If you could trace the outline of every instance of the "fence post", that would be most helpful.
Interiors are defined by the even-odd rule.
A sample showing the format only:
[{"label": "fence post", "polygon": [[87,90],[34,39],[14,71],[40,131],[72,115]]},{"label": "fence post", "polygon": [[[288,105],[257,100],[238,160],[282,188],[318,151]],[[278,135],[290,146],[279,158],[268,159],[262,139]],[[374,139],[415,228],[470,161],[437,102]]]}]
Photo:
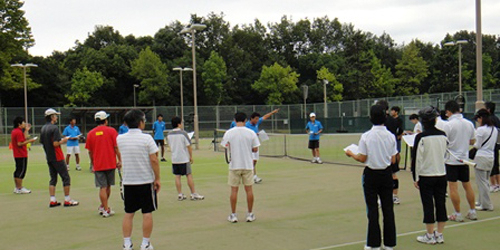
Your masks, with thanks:
[{"label": "fence post", "polygon": [[32,106],[31,110],[32,116],[31,122],[32,120],[32,129],[31,133],[34,134],[36,133],[36,129],[35,116],[34,108]]},{"label": "fence post", "polygon": [[287,133],[291,133],[290,122],[291,124],[290,117],[290,105],[286,105],[288,106],[288,130],[289,132]]},{"label": "fence post", "polygon": [[216,128],[220,128],[220,117],[219,117],[220,115],[219,110],[219,106],[216,106]]}]

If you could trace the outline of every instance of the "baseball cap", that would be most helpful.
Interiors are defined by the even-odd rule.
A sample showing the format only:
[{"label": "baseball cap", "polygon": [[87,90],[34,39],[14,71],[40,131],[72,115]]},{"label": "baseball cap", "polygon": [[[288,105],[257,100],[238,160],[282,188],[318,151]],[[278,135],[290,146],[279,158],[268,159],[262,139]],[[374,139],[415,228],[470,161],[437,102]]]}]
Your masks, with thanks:
[{"label": "baseball cap", "polygon": [[486,109],[482,108],[483,109],[479,109],[476,113],[473,119],[476,120],[479,118],[490,116],[490,114]]},{"label": "baseball cap", "polygon": [[108,115],[105,111],[100,111],[96,113],[94,117],[96,121],[102,121],[108,118],[109,117],[109,113]]},{"label": "baseball cap", "polygon": [[50,108],[45,111],[45,116],[49,116],[54,114],[59,115],[61,114],[54,109]]},{"label": "baseball cap", "polygon": [[419,111],[419,117],[423,120],[431,120],[436,119],[439,114],[436,108],[432,106],[429,106],[424,108]]},{"label": "baseball cap", "polygon": [[310,112],[310,117],[316,117],[316,115],[313,111],[311,114]]}]

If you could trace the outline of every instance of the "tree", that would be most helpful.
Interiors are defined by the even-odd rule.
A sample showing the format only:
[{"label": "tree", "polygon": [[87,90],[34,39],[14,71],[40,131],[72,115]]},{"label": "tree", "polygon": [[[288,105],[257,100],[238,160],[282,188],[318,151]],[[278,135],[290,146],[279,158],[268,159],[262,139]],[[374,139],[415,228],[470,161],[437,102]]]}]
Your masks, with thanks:
[{"label": "tree", "polygon": [[170,92],[170,86],[168,85],[167,74],[167,68],[158,55],[151,51],[150,47],[148,47],[141,51],[138,58],[132,62],[132,68],[131,75],[140,81],[141,85],[139,95],[139,102],[144,104],[161,105],[162,103],[156,103],[157,100],[163,99],[164,103]]},{"label": "tree", "polygon": [[[328,91],[326,92],[330,94],[326,96],[328,100],[329,99],[332,101],[338,101],[342,100],[343,85],[336,78],[334,74],[329,72],[328,68],[324,67],[321,68],[321,69],[317,71],[317,79],[321,81],[326,79],[329,83],[329,85],[327,85],[327,89],[333,89],[333,91]],[[329,87],[332,86],[334,87]]]},{"label": "tree", "polygon": [[423,80],[427,77],[428,73],[428,69],[427,64],[423,58],[419,54],[419,50],[414,41],[413,41],[404,48],[402,58],[395,67],[396,69],[397,84],[396,85],[396,94],[400,96],[417,94],[421,94],[419,90]]},{"label": "tree", "polygon": [[206,105],[219,105],[223,99],[222,97],[225,93],[223,83],[226,79],[227,75],[227,69],[224,61],[222,57],[220,57],[218,53],[214,51],[212,51],[210,58],[204,63],[202,76],[205,96],[208,97]]},{"label": "tree", "polygon": [[394,92],[395,84],[395,80],[390,69],[381,64],[381,60],[376,57],[372,50],[371,53],[372,57],[371,62],[372,67],[370,72],[373,76],[371,84],[370,93],[370,97],[381,97],[392,96]]},{"label": "tree", "polygon": [[298,90],[297,86],[299,74],[293,71],[289,65],[285,68],[277,63],[271,66],[265,66],[264,65],[259,80],[252,84],[252,88],[262,94],[266,95],[266,104],[271,105],[279,105],[283,103],[286,99],[288,95],[292,94]]},{"label": "tree", "polygon": [[90,71],[85,67],[81,70],[78,69],[75,73],[72,78],[71,92],[68,94],[66,94],[66,98],[70,101],[69,106],[81,106],[88,105],[88,100],[92,97],[94,93],[102,87],[104,83],[104,78],[101,73],[97,72]]}]

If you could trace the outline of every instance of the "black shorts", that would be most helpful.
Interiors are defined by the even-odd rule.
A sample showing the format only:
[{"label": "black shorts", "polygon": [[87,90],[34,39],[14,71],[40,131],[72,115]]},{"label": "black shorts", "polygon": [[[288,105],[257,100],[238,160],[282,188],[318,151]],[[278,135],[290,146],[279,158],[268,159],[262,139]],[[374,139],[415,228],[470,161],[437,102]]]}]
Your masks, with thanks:
[{"label": "black shorts", "polygon": [[392,164],[391,162],[390,168],[391,166],[392,173],[396,173],[400,171],[399,165],[397,161],[396,163]]},{"label": "black shorts", "polygon": [[165,145],[165,143],[163,139],[161,140],[155,140],[156,145],[163,146]]},{"label": "black shorts", "polygon": [[464,182],[469,182],[470,180],[470,174],[469,167],[466,165],[450,165],[446,164],[446,173],[447,181],[450,182],[455,182],[459,181]]},{"label": "black shorts", "polygon": [[310,149],[314,149],[319,148],[319,140],[309,140],[309,143],[308,148]]},{"label": "black shorts", "polygon": [[14,178],[23,179],[24,179],[27,169],[27,157],[25,158],[15,158],[15,163],[16,163],[15,167],[16,167],[14,174]]},{"label": "black shorts", "polygon": [[499,153],[500,145],[498,144],[496,144],[494,151],[494,162],[492,170],[490,176],[498,175],[500,174],[499,161]]},{"label": "black shorts", "polygon": [[124,209],[126,213],[134,213],[141,208],[142,214],[154,212],[158,207],[156,191],[152,182],[148,184],[138,185],[124,185]]},{"label": "black shorts", "polygon": [[191,167],[190,163],[184,163],[182,164],[172,164],[172,171],[174,175],[187,175],[192,173],[191,171]]},{"label": "black shorts", "polygon": [[70,177],[68,171],[67,166],[64,160],[61,161],[49,162],[48,163],[50,178],[49,185],[52,186],[56,186],[58,179],[57,180],[57,176],[58,174],[61,178],[63,182],[63,186],[66,187],[66,186],[70,186]]}]

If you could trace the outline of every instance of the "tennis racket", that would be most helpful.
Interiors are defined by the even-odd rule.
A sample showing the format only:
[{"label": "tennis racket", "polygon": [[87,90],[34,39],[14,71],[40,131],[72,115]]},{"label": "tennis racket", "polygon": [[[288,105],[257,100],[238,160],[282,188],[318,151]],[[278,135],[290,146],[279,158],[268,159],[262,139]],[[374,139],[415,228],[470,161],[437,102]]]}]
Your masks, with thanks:
[{"label": "tennis racket", "polygon": [[123,183],[123,179],[122,174],[120,169],[118,169],[118,172],[120,180],[120,193],[122,200],[124,200],[124,196]]},{"label": "tennis racket", "polygon": [[227,164],[229,164],[231,161],[231,153],[230,144],[228,143],[225,148],[225,159]]},{"label": "tennis racket", "polygon": [[459,158],[448,149],[447,148],[447,152],[460,162],[468,166],[472,167],[476,167],[477,163],[472,162],[472,161],[461,159]]}]

